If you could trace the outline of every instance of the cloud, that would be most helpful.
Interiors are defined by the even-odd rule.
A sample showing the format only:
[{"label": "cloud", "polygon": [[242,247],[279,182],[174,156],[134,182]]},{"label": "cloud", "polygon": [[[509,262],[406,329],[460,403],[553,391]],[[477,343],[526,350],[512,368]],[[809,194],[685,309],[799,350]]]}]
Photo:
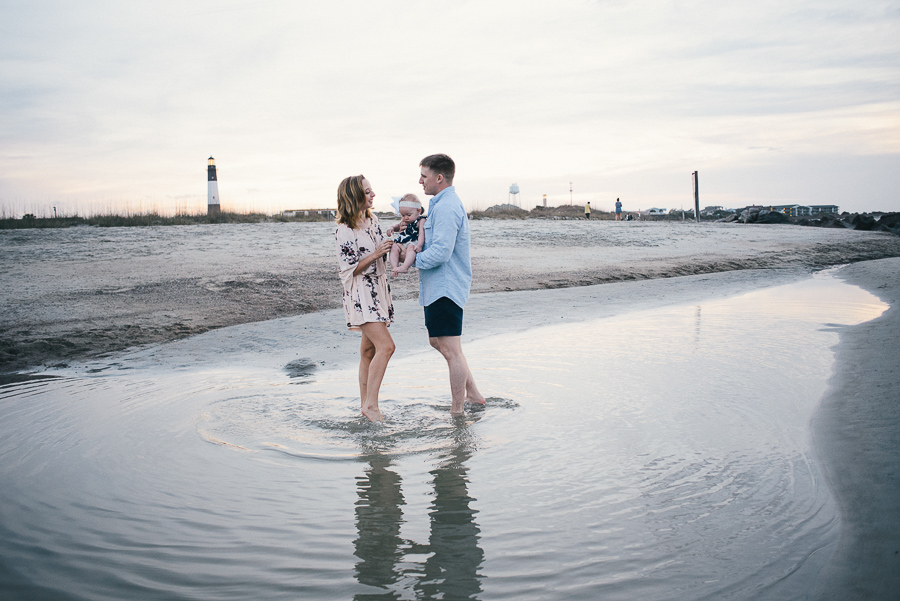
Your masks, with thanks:
[{"label": "cloud", "polygon": [[[348,174],[365,172],[382,197],[415,189],[418,159],[437,150],[454,155],[472,204],[501,202],[511,181],[567,182],[577,177],[582,192],[600,194],[631,173],[637,193],[660,199],[677,196],[674,173],[696,170],[725,174],[772,165],[810,166],[809,157],[861,164],[873,156],[867,186],[879,190],[890,178],[880,157],[900,156],[900,73],[900,14],[891,2],[825,2],[726,4],[707,2],[465,2],[444,6],[391,0],[377,3],[264,4],[233,2],[126,4],[111,2],[14,4],[4,10],[0,35],[0,198],[69,199],[78,202],[182,198],[193,194],[199,208],[205,203],[205,159],[212,153],[219,164],[222,201],[265,203],[265,209],[329,206],[337,183]],[[757,190],[736,175],[728,198],[751,201]],[[803,196],[791,179],[784,174],[783,195]],[[900,199],[882,201],[900,211]]]}]

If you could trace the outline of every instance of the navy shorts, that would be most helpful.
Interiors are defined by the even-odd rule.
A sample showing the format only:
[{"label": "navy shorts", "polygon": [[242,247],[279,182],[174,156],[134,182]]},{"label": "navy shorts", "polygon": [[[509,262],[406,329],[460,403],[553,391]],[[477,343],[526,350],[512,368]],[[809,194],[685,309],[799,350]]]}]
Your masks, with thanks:
[{"label": "navy shorts", "polygon": [[425,322],[429,337],[461,336],[462,331],[463,313],[463,309],[447,297],[442,297],[430,304],[424,307]]}]

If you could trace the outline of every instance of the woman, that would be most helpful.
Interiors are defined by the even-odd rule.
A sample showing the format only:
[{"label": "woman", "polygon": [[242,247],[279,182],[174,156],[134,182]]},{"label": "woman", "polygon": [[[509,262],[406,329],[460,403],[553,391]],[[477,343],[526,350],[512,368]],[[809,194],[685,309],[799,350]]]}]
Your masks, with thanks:
[{"label": "woman", "polygon": [[384,237],[377,218],[371,211],[375,194],[363,175],[345,178],[339,186],[337,197],[338,215],[335,236],[337,245],[341,280],[343,287],[343,306],[349,329],[361,331],[359,379],[362,414],[372,422],[384,421],[378,403],[379,389],[389,361],[396,347],[387,328],[393,321],[394,310],[386,275],[384,256],[391,250],[392,241]]}]

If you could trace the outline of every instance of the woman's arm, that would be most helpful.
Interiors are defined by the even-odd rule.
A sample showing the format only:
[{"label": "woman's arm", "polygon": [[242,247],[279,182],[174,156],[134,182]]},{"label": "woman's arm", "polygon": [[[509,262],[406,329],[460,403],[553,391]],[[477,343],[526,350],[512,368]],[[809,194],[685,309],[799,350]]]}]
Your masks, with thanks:
[{"label": "woman's arm", "polygon": [[419,232],[416,247],[416,252],[422,252],[424,245],[426,236],[425,229],[426,218],[422,218],[419,222],[418,226]]},{"label": "woman's arm", "polygon": [[431,237],[429,241],[429,248],[416,255],[416,269],[430,269],[438,267],[449,261],[453,253],[458,233],[461,226],[459,219],[465,219],[464,211],[461,215],[454,214],[452,208],[445,209],[443,205],[438,205],[433,208],[428,217],[432,225]]},{"label": "woman's arm", "polygon": [[360,259],[353,272],[353,275],[356,276],[360,274],[364,271],[377,259],[387,254],[390,250],[393,243],[392,239],[385,239],[379,244],[373,252]]}]

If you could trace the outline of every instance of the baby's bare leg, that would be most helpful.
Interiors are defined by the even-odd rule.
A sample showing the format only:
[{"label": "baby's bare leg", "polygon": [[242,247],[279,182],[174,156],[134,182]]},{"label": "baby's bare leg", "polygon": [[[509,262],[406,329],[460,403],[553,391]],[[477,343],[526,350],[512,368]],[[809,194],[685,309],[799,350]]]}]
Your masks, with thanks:
[{"label": "baby's bare leg", "polygon": [[410,246],[405,249],[405,256],[403,264],[397,270],[398,273],[407,273],[409,269],[413,264],[417,253],[416,252],[415,246]]},{"label": "baby's bare leg", "polygon": [[397,269],[401,262],[400,256],[401,250],[401,244],[394,243],[391,249],[390,254],[390,262],[392,269],[392,278],[398,274]]},{"label": "baby's bare leg", "polygon": [[[400,270],[402,265],[406,258],[407,254],[405,247],[401,244],[395,243],[392,248],[392,254],[391,263],[392,269],[391,276],[395,277],[401,272]],[[396,251],[396,257],[393,255]]]}]

